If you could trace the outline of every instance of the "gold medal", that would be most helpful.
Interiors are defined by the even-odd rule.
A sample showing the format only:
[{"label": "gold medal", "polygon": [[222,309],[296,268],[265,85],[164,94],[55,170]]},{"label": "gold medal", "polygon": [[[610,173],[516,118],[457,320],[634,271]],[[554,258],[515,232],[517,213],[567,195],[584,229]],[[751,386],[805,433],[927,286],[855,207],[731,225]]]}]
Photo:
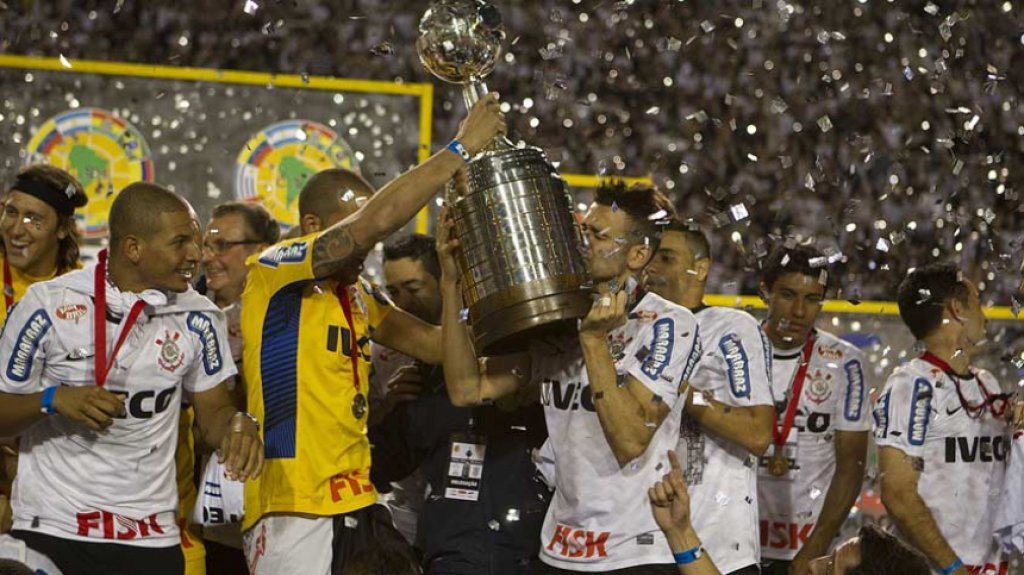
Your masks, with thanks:
[{"label": "gold medal", "polygon": [[365,396],[361,393],[357,393],[352,404],[352,414],[357,420],[363,418],[367,412],[367,401]]},{"label": "gold medal", "polygon": [[789,473],[790,467],[789,460],[781,453],[776,452],[770,459],[768,465],[768,470],[771,475],[775,477],[782,477]]}]

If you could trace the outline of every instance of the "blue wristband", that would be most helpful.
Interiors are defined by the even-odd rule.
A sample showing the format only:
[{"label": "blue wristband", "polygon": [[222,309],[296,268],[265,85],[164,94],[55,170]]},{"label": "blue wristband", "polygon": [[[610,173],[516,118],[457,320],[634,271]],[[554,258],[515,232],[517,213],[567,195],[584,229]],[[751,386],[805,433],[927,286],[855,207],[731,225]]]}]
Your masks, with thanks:
[{"label": "blue wristband", "polygon": [[945,568],[941,571],[942,575],[949,575],[959,568],[963,566],[963,561],[958,557],[954,562]]},{"label": "blue wristband", "polygon": [[41,412],[45,414],[55,414],[56,410],[53,405],[53,399],[58,388],[56,385],[45,389],[42,394],[41,401]]},{"label": "blue wristband", "polygon": [[699,544],[698,546],[682,552],[673,553],[675,562],[678,565],[684,565],[692,563],[701,558],[703,554],[703,547]]},{"label": "blue wristband", "polygon": [[463,144],[458,140],[452,140],[447,146],[448,150],[460,156],[464,161],[469,162],[472,157],[469,152]]}]

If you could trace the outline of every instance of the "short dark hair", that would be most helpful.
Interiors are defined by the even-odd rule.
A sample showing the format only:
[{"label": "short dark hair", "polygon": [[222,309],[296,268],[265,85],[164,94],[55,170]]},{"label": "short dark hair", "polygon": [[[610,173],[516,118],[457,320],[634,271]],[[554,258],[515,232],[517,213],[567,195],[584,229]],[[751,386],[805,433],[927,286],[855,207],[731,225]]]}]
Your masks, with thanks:
[{"label": "short dark hair", "polygon": [[300,216],[313,215],[324,221],[338,210],[339,193],[347,188],[362,187],[370,194],[374,193],[374,188],[366,179],[356,172],[342,168],[330,168],[318,172],[308,179],[300,192],[298,201]]},{"label": "short dark hair", "polygon": [[692,219],[681,220],[675,217],[665,228],[665,231],[670,231],[682,234],[695,262],[704,259],[710,259],[711,255],[711,247],[707,236],[699,225]]},{"label": "short dark hair", "polygon": [[605,183],[596,188],[595,203],[624,211],[634,222],[636,227],[631,232],[633,243],[642,243],[646,239],[652,250],[656,250],[660,241],[661,233],[672,219],[676,218],[676,211],[669,199],[654,186],[639,184],[628,187],[621,179],[611,183]]},{"label": "short dark hair", "polygon": [[828,259],[821,250],[809,245],[795,245],[791,247],[784,244],[779,246],[772,251],[762,265],[761,280],[769,290],[773,287],[774,283],[785,274],[797,273],[819,279],[823,270],[826,274],[826,280],[824,286],[827,291],[831,277],[828,268],[829,264]]},{"label": "short dark hair", "polygon": [[170,212],[191,211],[191,206],[187,201],[168,189],[154,183],[146,182],[137,182],[127,185],[115,198],[109,211],[109,231],[111,248],[115,246],[127,235],[137,235],[143,237],[149,237],[160,228],[160,218],[162,214]]},{"label": "short dark hair", "polygon": [[937,262],[915,269],[905,277],[898,288],[897,301],[901,318],[916,338],[921,339],[929,335],[942,325],[942,308],[953,298],[966,304],[969,296],[969,290],[963,279],[960,268],[952,263],[941,263]]},{"label": "short dark hair", "polygon": [[422,234],[404,234],[394,237],[385,244],[383,258],[385,262],[400,259],[409,258],[420,262],[428,273],[436,279],[440,280],[441,272],[439,260],[436,249],[436,241],[433,237]]},{"label": "short dark hair", "polygon": [[252,203],[235,201],[220,204],[214,207],[212,214],[212,218],[219,218],[234,214],[240,215],[243,219],[248,230],[249,239],[256,240],[271,245],[275,244],[279,241],[281,233],[280,225],[262,205]]},{"label": "short dark hair", "polygon": [[874,525],[865,525],[859,529],[861,564],[851,571],[849,575],[929,575],[931,571],[927,561],[920,553],[892,535],[883,531]]}]

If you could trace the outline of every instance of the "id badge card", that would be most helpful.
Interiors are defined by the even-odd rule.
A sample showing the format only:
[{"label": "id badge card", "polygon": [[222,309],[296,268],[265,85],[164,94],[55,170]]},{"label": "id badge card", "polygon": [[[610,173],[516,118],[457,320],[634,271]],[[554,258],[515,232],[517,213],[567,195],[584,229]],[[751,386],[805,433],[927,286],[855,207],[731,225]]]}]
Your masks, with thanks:
[{"label": "id badge card", "polygon": [[798,470],[799,432],[795,427],[788,434],[785,442],[782,446],[780,454],[778,448],[774,443],[770,445],[765,455],[759,459],[758,477],[766,479],[777,479],[791,480],[795,479]]},{"label": "id badge card", "polygon": [[449,459],[444,494],[444,498],[467,501],[478,501],[481,487],[486,451],[486,438],[469,434],[453,434],[450,439]]}]

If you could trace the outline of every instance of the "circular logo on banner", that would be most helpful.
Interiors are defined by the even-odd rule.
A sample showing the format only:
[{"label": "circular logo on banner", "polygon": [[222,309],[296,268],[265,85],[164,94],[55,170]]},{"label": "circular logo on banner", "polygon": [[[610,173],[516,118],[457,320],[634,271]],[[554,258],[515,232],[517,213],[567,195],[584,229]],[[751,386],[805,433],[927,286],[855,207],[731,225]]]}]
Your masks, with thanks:
[{"label": "circular logo on banner", "polygon": [[107,232],[107,219],[112,201],[118,192],[130,183],[154,180],[154,170],[149,147],[139,131],[129,123],[100,108],[83,108],[62,113],[44,122],[29,142],[26,164],[45,163],[64,169],[76,177],[86,190],[89,200],[87,206],[78,215],[86,238],[100,237]]},{"label": "circular logo on banner", "polygon": [[324,169],[335,168],[357,169],[358,165],[351,147],[331,129],[319,123],[305,120],[292,120],[271,125],[254,135],[239,155],[236,163],[235,194],[237,199],[245,201],[259,201],[278,222],[290,226],[298,224],[298,212],[297,201],[300,191],[311,176]]}]

